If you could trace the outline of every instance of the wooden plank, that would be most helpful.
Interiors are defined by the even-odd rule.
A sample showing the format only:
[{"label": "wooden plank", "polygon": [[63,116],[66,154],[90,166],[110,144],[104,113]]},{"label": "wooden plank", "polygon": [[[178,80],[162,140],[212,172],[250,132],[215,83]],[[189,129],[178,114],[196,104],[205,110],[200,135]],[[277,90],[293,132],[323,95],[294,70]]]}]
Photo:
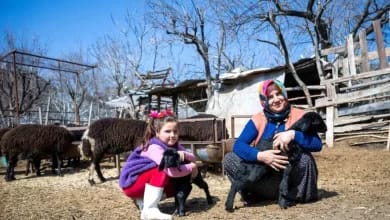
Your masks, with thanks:
[{"label": "wooden plank", "polygon": [[356,75],[356,67],[355,58],[354,47],[354,43],[352,34],[350,34],[347,41],[348,55],[348,61],[350,73],[350,75]]},{"label": "wooden plank", "polygon": [[359,39],[361,55],[361,65],[362,69],[361,72],[365,72],[369,71],[368,53],[367,46],[366,34],[366,30],[364,29],[360,32],[359,37]]},{"label": "wooden plank", "polygon": [[315,101],[315,106],[316,108],[329,106],[332,105],[337,105],[351,102],[360,98],[371,96],[382,93],[389,92],[390,92],[390,86],[386,85],[382,85],[375,88],[371,88],[349,93],[342,94],[338,94],[334,99],[330,101],[325,98],[320,98],[316,100]]},{"label": "wooden plank", "polygon": [[351,87],[340,88],[339,91],[344,92],[344,91],[356,89],[369,86],[374,85],[386,83],[390,81],[390,76],[389,78],[385,78],[380,80],[374,80],[376,81],[370,80],[369,82],[365,83],[360,83],[356,85],[350,86]]},{"label": "wooden plank", "polygon": [[[367,57],[368,61],[372,60],[379,59],[378,52],[376,51],[372,51],[367,53]],[[362,58],[363,60],[362,56],[356,56],[355,54],[355,63],[362,63]],[[390,56],[390,48],[385,48],[385,52],[386,56]],[[346,62],[346,63],[348,62],[348,58],[344,58],[342,61],[342,62]],[[367,72],[365,71],[359,71],[362,72]]]},{"label": "wooden plank", "polygon": [[389,151],[390,149],[390,125],[389,123],[388,136],[386,150]]},{"label": "wooden plank", "polygon": [[342,65],[343,67],[342,66],[342,70],[341,72],[343,73],[343,77],[349,76],[351,75],[350,72],[349,66],[348,59],[343,59]]},{"label": "wooden plank", "polygon": [[367,144],[380,143],[386,142],[386,140],[378,140],[374,141],[370,141],[362,142],[351,143],[350,146],[354,146]]},{"label": "wooden plank", "polygon": [[[341,55],[345,54],[346,50],[346,47],[344,46],[340,46],[336,47],[328,48],[321,50],[321,55],[326,56],[326,55],[337,54],[343,54]],[[359,47],[359,46],[358,42],[354,42],[354,46],[355,48]]]},{"label": "wooden plank", "polygon": [[336,127],[335,126],[334,131],[335,135],[337,133],[354,132],[363,130],[368,129],[371,127],[371,129],[379,129],[376,127],[379,127],[384,126],[386,122],[376,122],[374,123],[353,124],[344,126]]},{"label": "wooden plank", "polygon": [[334,83],[347,82],[345,81],[354,80],[362,79],[366,78],[373,77],[377,76],[390,74],[390,68],[384,68],[386,69],[377,70],[364,73],[362,73],[352,76],[346,76],[340,77],[337,79],[324,80],[324,81],[320,83],[323,85],[325,85],[329,83],[333,84]]},{"label": "wooden plank", "polygon": [[[323,85],[310,85],[306,86],[308,88],[306,89],[313,90],[324,90],[327,88]],[[287,86],[286,91],[303,91],[302,87],[298,86],[296,87],[288,87]]]},{"label": "wooden plank", "polygon": [[354,106],[346,108],[340,109],[342,108],[339,108],[338,113],[339,116],[341,116],[353,114],[359,114],[368,112],[372,112],[373,110],[377,111],[382,110],[386,110],[390,109],[390,100],[388,100],[386,101],[374,103],[370,103],[358,106]]},{"label": "wooden plank", "polygon": [[327,128],[326,137],[325,141],[327,146],[329,147],[333,147],[334,145],[334,119],[335,111],[334,113],[335,108],[332,106],[330,106],[326,108],[326,122]]},{"label": "wooden plank", "polygon": [[388,67],[388,63],[385,51],[384,42],[381,28],[380,19],[373,21],[373,24],[376,40],[378,55],[379,56],[380,68],[383,69]]},{"label": "wooden plank", "polygon": [[362,115],[348,116],[344,116],[337,118],[334,123],[334,126],[340,126],[353,123],[360,122],[362,123],[367,121],[381,119],[390,118],[390,113],[386,113],[388,114],[367,115]]},{"label": "wooden plank", "polygon": [[372,120],[374,118],[371,116],[358,116],[356,117],[339,117],[336,121],[335,119],[334,125],[335,127],[344,125],[351,124],[359,122],[364,122]]},{"label": "wooden plank", "polygon": [[382,136],[376,135],[367,134],[364,134],[364,132],[362,132],[358,135],[354,135],[338,138],[335,139],[335,142],[341,141],[349,139],[359,138],[364,137],[370,137],[377,138],[381,139],[386,137]]}]

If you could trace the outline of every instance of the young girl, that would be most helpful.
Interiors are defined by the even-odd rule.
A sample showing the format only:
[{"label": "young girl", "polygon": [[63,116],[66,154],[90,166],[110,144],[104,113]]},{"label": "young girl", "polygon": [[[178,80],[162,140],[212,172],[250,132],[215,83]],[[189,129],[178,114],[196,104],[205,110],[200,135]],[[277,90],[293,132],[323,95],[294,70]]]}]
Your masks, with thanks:
[{"label": "young girl", "polygon": [[[143,144],[134,150],[127,160],[125,165],[121,171],[119,180],[119,184],[125,195],[135,200],[141,212],[141,220],[152,219],[172,219],[171,215],[161,213],[157,206],[163,195],[164,192],[168,198],[174,195],[173,186],[169,184],[170,177],[180,177],[190,175],[194,177],[199,173],[195,161],[195,156],[191,153],[186,151],[184,147],[178,143],[178,122],[174,115],[170,110],[160,112],[152,111],[150,115],[150,119],[144,137]],[[180,155],[181,160],[191,162],[181,165],[180,170],[176,168],[167,168],[161,171],[158,170],[158,165],[160,164],[164,151],[169,148],[176,148]]]}]

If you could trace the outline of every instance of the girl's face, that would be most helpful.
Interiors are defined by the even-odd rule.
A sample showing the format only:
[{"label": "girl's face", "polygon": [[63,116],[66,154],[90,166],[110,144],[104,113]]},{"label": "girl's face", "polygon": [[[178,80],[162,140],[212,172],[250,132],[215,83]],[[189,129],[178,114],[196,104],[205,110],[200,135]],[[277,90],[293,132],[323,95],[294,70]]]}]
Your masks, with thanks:
[{"label": "girl's face", "polygon": [[156,137],[169,146],[172,146],[176,144],[177,143],[179,134],[178,133],[178,126],[177,122],[166,122],[156,134]]},{"label": "girl's face", "polygon": [[267,97],[269,105],[270,110],[275,113],[279,113],[286,109],[288,103],[287,102],[287,101],[279,89],[275,84],[272,84],[268,87],[267,92]]}]

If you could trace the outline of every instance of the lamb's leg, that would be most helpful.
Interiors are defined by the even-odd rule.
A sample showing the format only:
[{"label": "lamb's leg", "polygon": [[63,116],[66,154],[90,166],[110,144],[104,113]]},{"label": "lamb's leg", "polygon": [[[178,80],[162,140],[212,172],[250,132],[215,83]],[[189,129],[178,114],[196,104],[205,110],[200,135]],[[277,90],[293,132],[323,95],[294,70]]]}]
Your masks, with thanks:
[{"label": "lamb's leg", "polygon": [[212,197],[209,191],[209,189],[208,185],[204,180],[202,177],[200,172],[198,172],[198,175],[191,181],[200,188],[203,189],[206,195],[207,202],[209,205],[213,203]]},{"label": "lamb's leg", "polygon": [[294,203],[288,198],[289,188],[289,178],[292,170],[292,166],[290,163],[283,172],[283,174],[281,182],[279,186],[279,199],[278,203],[280,207],[285,209],[292,205]]},{"label": "lamb's leg", "polygon": [[17,156],[19,155],[10,155],[8,159],[7,157],[8,164],[6,172],[5,179],[6,181],[10,181],[15,180],[14,166],[15,167],[16,165],[18,160]]},{"label": "lamb's leg", "polygon": [[100,179],[101,182],[105,182],[107,180],[103,177],[100,167],[100,163],[103,157],[103,154],[99,154],[95,156],[94,163],[95,169],[99,179]]},{"label": "lamb's leg", "polygon": [[94,179],[93,179],[95,168],[95,164],[93,159],[91,159],[91,162],[89,171],[89,175],[88,182],[91,184],[89,185],[94,185],[95,183]]},{"label": "lamb's leg", "polygon": [[178,186],[175,194],[175,203],[177,211],[178,216],[185,216],[185,202],[190,193],[192,189],[192,185],[189,183],[185,183]]},{"label": "lamb's leg", "polygon": [[245,188],[245,183],[241,181],[234,180],[231,185],[231,187],[225,203],[225,210],[230,211],[228,212],[232,212],[235,210],[233,209],[234,201],[235,197],[237,193],[238,192],[243,189]]},{"label": "lamb's leg", "polygon": [[26,161],[26,167],[25,176],[28,176],[30,172],[31,161],[32,160],[28,159]]},{"label": "lamb's leg", "polygon": [[61,169],[61,158],[59,154],[57,153],[56,152],[55,156],[54,160],[55,159],[57,163],[57,172],[56,172],[58,176],[63,176]]},{"label": "lamb's leg", "polygon": [[[35,172],[37,176],[40,176],[41,175],[40,168],[41,160],[38,158],[33,158],[32,161],[33,167],[35,168]],[[31,164],[31,163],[30,159],[28,163]]]}]

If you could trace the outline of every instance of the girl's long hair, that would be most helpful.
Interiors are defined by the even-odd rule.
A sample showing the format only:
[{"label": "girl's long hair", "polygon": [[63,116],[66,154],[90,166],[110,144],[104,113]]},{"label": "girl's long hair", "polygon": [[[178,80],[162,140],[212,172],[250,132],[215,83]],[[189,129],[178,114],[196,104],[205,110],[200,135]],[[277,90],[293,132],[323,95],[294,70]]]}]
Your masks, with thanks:
[{"label": "girl's long hair", "polygon": [[173,116],[166,116],[162,118],[150,118],[148,123],[146,129],[144,136],[142,147],[142,149],[146,149],[149,145],[149,141],[153,138],[156,137],[156,133],[159,132],[164,125],[169,122],[178,122],[177,118]]}]

